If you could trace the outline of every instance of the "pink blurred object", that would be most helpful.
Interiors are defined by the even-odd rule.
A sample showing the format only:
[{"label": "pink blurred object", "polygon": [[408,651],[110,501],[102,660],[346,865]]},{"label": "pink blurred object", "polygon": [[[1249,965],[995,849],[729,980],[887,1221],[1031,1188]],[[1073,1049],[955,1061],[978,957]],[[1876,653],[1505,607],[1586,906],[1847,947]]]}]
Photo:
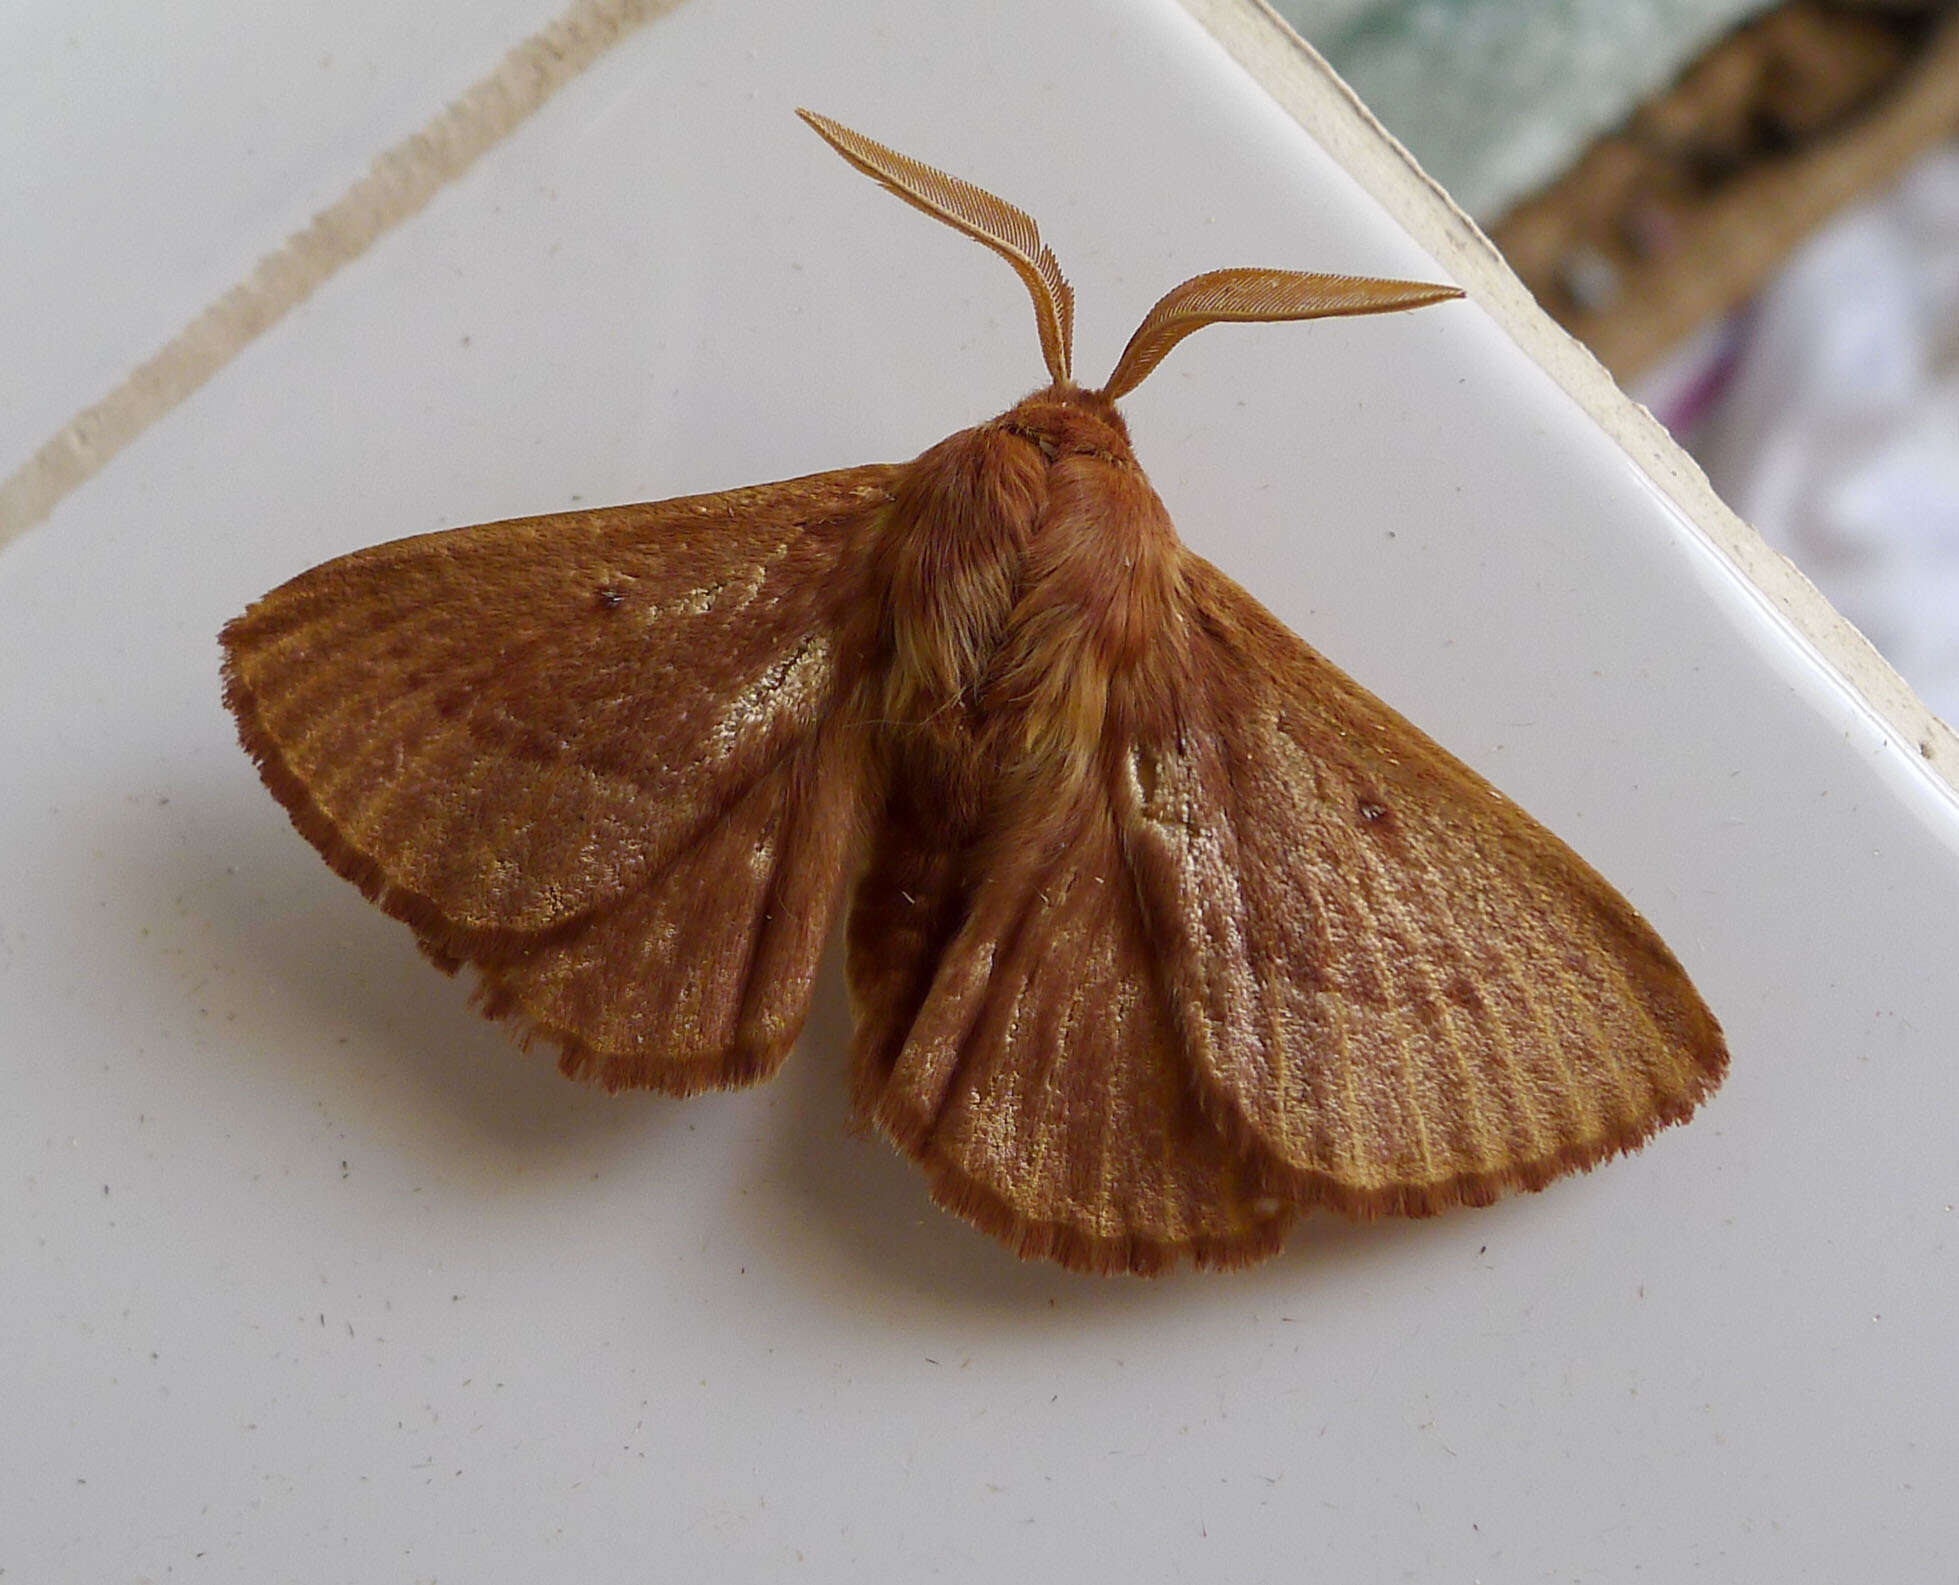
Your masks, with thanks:
[{"label": "pink blurred object", "polygon": [[1924,159],[1893,191],[1840,217],[1801,248],[1746,315],[1712,331],[1644,380],[1637,394],[1691,446],[1728,502],[1800,566],[1942,716],[1959,720],[1959,145],[1947,145]]}]

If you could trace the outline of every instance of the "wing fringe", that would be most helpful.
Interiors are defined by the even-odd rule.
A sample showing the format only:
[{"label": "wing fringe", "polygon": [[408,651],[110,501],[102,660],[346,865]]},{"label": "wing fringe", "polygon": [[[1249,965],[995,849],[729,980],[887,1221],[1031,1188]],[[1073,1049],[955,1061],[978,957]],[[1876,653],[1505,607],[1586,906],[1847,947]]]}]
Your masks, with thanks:
[{"label": "wing fringe", "polygon": [[1119,1236],[1098,1235],[1065,1223],[1029,1218],[1005,1197],[933,1150],[933,1123],[887,1099],[872,1107],[869,1118],[881,1135],[925,1173],[929,1195],[937,1205],[1005,1245],[1022,1260],[1050,1260],[1075,1274],[1157,1277],[1185,1262],[1201,1270],[1237,1270],[1261,1263],[1280,1252],[1297,1214],[1293,1206],[1281,1203],[1270,1216],[1229,1237],[1202,1235],[1170,1241],[1132,1233]]}]

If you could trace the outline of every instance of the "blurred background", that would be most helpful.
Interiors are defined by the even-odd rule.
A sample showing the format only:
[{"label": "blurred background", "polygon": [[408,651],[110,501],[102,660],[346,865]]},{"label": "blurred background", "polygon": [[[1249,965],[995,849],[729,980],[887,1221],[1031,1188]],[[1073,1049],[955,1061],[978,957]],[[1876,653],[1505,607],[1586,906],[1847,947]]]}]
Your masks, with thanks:
[{"label": "blurred background", "polygon": [[1534,294],[1698,457],[1721,496],[1803,569],[1948,721],[1959,721],[1959,6],[1940,0],[1275,0],[1277,10],[1329,60],[1387,127],[1493,238]]}]

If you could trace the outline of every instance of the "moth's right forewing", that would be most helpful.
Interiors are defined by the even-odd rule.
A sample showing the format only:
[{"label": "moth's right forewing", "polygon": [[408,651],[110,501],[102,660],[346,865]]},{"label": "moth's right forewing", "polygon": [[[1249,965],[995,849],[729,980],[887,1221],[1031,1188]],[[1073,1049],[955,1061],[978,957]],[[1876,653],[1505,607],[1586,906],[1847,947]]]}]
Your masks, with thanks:
[{"label": "moth's right forewing", "polygon": [[335,868],[444,952],[471,957],[549,930],[628,893],[682,850],[835,710],[849,682],[840,648],[858,598],[863,546],[887,503],[897,469],[875,465],[702,497],[482,525],[385,544],[321,565],[275,590],[224,629],[224,688],[245,745],[294,822]]},{"label": "moth's right forewing", "polygon": [[1127,847],[1199,1084],[1229,1133],[1264,1162],[1288,1197],[1354,1212],[1426,1213],[1544,1182],[1637,1145],[1661,1125],[1685,1118],[1720,1080],[1727,1058],[1719,1028],[1673,956],[1634,910],[1576,854],[1465,766],[1303,644],[1219,571],[1192,559],[1186,622],[1194,637],[1179,741],[1138,748],[1123,811]]}]

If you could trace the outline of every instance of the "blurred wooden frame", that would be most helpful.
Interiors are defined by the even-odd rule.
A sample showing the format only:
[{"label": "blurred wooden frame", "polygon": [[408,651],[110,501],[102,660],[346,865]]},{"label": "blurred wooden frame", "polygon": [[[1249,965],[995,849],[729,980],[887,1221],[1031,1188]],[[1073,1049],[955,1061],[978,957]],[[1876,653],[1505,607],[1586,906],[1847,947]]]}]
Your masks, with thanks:
[{"label": "blurred wooden frame", "polygon": [[1703,325],[1747,300],[1800,241],[1839,208],[1885,187],[1921,150],[1959,130],[1959,10],[1950,6],[1868,5],[1795,0],[1727,36],[1620,130],[1598,140],[1567,175],[1496,223],[1490,236],[1543,306],[1623,382]]},{"label": "blurred wooden frame", "polygon": [[[1770,547],[1719,498],[1700,469],[1650,413],[1627,398],[1593,354],[1549,316],[1493,242],[1431,181],[1325,62],[1262,0],[1180,0],[1187,11],[1276,103],[1488,314],[1493,324],[1614,442],[1655,489],[1886,729],[1904,756],[1891,767],[1908,781],[1922,773],[1935,798],[1959,800],[1959,733],[1927,709],[1904,680],[1789,562]],[[1954,47],[1947,33],[1926,57],[1950,75]],[[1907,145],[1913,150],[1939,135],[1935,130]],[[1951,125],[1930,114],[1932,126]]]}]

